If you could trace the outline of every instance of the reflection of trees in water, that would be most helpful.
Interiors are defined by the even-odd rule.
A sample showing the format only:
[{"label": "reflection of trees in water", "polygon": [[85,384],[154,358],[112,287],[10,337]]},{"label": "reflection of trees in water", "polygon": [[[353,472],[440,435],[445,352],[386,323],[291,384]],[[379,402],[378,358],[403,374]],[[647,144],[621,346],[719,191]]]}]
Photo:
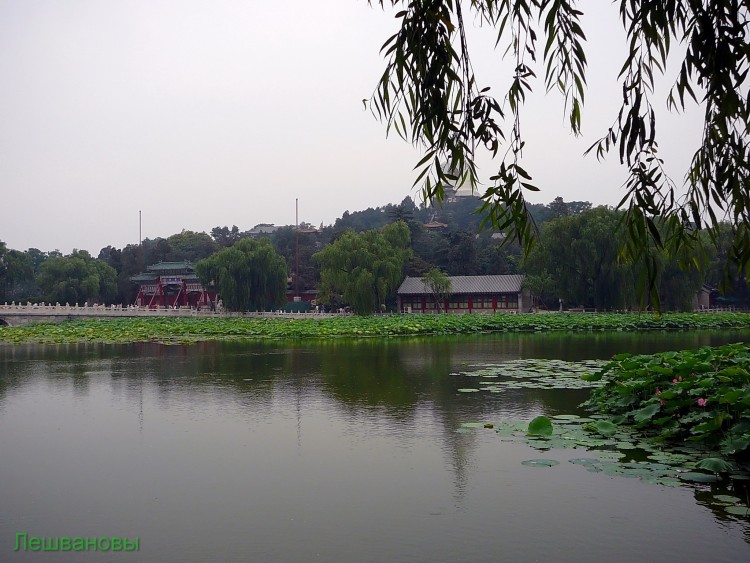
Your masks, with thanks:
[{"label": "reflection of trees in water", "polygon": [[86,396],[89,391],[90,377],[101,375],[108,376],[111,372],[112,366],[104,345],[99,343],[80,343],[78,344],[44,345],[36,344],[0,345],[0,366],[2,366],[2,377],[0,377],[0,405],[4,400],[9,392],[18,390],[40,378],[44,379],[53,389],[63,389],[71,387],[76,396]]},{"label": "reflection of trees in water", "polygon": [[144,421],[144,395],[153,395],[159,408],[170,409],[174,404],[195,405],[209,401],[220,414],[224,408],[253,413],[267,412],[272,403],[294,412],[297,418],[298,441],[301,441],[306,409],[315,409],[321,394],[345,414],[352,425],[366,420],[384,420],[386,431],[407,429],[409,440],[420,440],[420,424],[433,424],[446,464],[453,469],[457,501],[463,498],[480,434],[455,432],[463,422],[494,422],[528,413],[556,414],[574,411],[588,392],[571,390],[511,390],[497,394],[456,392],[460,387],[478,387],[479,379],[454,374],[486,365],[523,357],[582,359],[610,356],[612,351],[677,348],[737,340],[742,331],[704,332],[700,334],[685,333],[629,334],[500,334],[465,336],[379,339],[302,341],[206,342],[185,346],[140,343],[125,345],[82,344],[51,346],[28,345],[0,346],[0,409],[10,394],[41,377],[54,389],[71,388],[76,395],[87,394],[94,381],[108,381],[114,395],[126,399],[138,415],[141,428]]},{"label": "reflection of trees in water", "polygon": [[746,543],[750,543],[750,522],[747,517],[733,516],[726,512],[725,506],[716,503],[715,495],[729,495],[741,499],[742,505],[746,507],[750,506],[750,482],[739,480],[727,480],[721,482],[698,486],[694,489],[694,496],[697,504],[711,511],[715,520],[720,523],[723,527],[739,527],[742,529],[743,537]]}]

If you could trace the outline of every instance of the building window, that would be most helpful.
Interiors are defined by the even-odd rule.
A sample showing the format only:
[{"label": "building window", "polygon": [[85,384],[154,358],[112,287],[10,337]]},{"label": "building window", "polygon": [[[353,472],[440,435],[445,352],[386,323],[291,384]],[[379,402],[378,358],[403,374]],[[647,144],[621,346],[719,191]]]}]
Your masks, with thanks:
[{"label": "building window", "polygon": [[468,297],[464,295],[462,296],[456,296],[451,298],[449,304],[449,309],[468,309]]}]

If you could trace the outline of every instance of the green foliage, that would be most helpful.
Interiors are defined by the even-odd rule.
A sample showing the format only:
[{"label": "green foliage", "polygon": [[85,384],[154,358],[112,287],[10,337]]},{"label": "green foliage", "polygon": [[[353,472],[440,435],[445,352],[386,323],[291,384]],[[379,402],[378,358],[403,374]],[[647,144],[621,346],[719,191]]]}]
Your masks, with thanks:
[{"label": "green foliage", "polygon": [[104,262],[92,258],[88,252],[74,250],[70,255],[63,257],[55,256],[47,259],[42,263],[37,281],[43,292],[46,301],[72,304],[88,302],[111,303],[116,291],[117,272],[110,266]]},{"label": "green foliage", "polygon": [[168,260],[177,262],[186,261],[194,263],[199,260],[207,258],[213,254],[219,249],[219,245],[206,233],[199,233],[184,230],[180,233],[171,235],[167,240],[171,250],[168,256]]},{"label": "green foliage", "polygon": [[553,426],[552,421],[547,417],[542,415],[536,417],[529,423],[527,433],[528,435],[537,436],[551,436],[553,432]]},{"label": "green foliage", "polygon": [[321,276],[320,297],[323,302],[333,306],[338,303],[351,305],[357,314],[364,315],[378,311],[385,306],[386,300],[393,295],[402,279],[405,266],[411,255],[409,247],[410,233],[408,226],[403,222],[397,222],[386,226],[379,230],[372,230],[359,233],[348,231],[313,257],[321,265]]},{"label": "green foliage", "polygon": [[530,282],[539,295],[548,295],[553,288],[559,293],[554,298],[562,298],[565,304],[606,309],[614,308],[621,309],[634,305],[635,297],[634,293],[635,283],[631,267],[618,262],[618,247],[622,240],[620,226],[623,213],[603,207],[598,207],[576,215],[564,216],[544,224],[538,244],[527,257],[525,267],[533,277]]},{"label": "green foliage", "polygon": [[718,448],[726,455],[738,454],[747,451],[750,444],[750,347],[742,344],[734,344],[716,348],[705,347],[695,351],[669,352],[652,355],[633,356],[624,354],[615,357],[601,372],[602,387],[593,391],[591,397],[584,405],[596,411],[617,417],[658,441],[667,442],[693,441],[702,443],[712,448]]},{"label": "green foliage", "polygon": [[[284,257],[288,266],[291,280],[291,287],[296,289],[298,284],[300,290],[311,289],[315,288],[319,279],[319,272],[312,258],[317,249],[318,237],[315,233],[300,232],[292,226],[278,228],[270,237],[277,253]],[[294,279],[297,272],[297,260],[299,268],[299,281]]]},{"label": "green foliage", "polygon": [[[603,309],[637,308],[642,305],[636,294],[639,273],[646,274],[644,269],[636,269],[621,259],[620,250],[625,241],[623,226],[624,213],[605,207],[599,207],[545,222],[538,243],[527,257],[524,265],[530,276],[527,285],[535,295],[551,297],[553,302],[560,298],[570,306],[582,306]],[[669,259],[664,251],[656,251],[653,255],[659,266],[659,272],[653,282],[663,309],[670,310],[692,310],[694,298],[704,277],[695,269],[680,268],[676,259]]]},{"label": "green foliage", "polygon": [[[622,255],[642,265],[641,290],[650,294],[653,305],[659,306],[660,253],[676,256],[696,248],[701,228],[715,234],[724,215],[734,227],[727,263],[746,273],[750,267],[750,144],[750,101],[747,97],[749,60],[747,45],[750,7],[736,0],[696,1],[620,0],[620,18],[626,33],[626,56],[618,77],[622,87],[621,109],[604,135],[588,149],[599,158],[614,150],[629,173],[620,207],[625,209],[626,242]],[[482,199],[485,222],[510,233],[529,252],[536,231],[524,193],[537,190],[530,173],[522,165],[521,109],[539,73],[547,91],[556,90],[564,97],[568,124],[573,134],[580,135],[587,69],[581,11],[574,3],[556,0],[480,1],[465,3],[453,0],[433,1],[377,0],[378,4],[404,7],[396,15],[401,27],[381,47],[387,65],[370,100],[371,111],[391,130],[424,150],[414,184],[421,186],[425,201],[444,199],[446,186],[468,184],[474,189],[480,184],[476,160],[480,146],[501,160]],[[691,100],[704,107],[704,131],[686,175],[687,196],[667,175],[658,153],[657,116],[652,99],[656,74],[663,74],[674,45],[684,46],[681,66],[667,100],[668,108],[681,112]],[[467,21],[497,29],[497,40],[513,63],[506,90],[495,98],[474,74],[465,34]],[[473,12],[465,19],[463,7]]]},{"label": "green foliage", "polygon": [[277,254],[269,240],[245,238],[196,264],[196,272],[204,286],[214,283],[226,308],[231,311],[265,310],[282,305],[286,300],[287,267],[284,258]]},{"label": "green foliage", "polygon": [[230,246],[236,242],[241,238],[239,230],[237,226],[233,224],[231,230],[227,227],[214,227],[211,231],[211,236],[218,245],[225,248]]},{"label": "green foliage", "polygon": [[423,281],[426,287],[430,290],[432,294],[438,309],[438,311],[442,311],[442,304],[447,294],[449,294],[451,290],[451,279],[443,272],[437,268],[433,268],[423,276]]},{"label": "green foliage", "polygon": [[29,254],[15,250],[4,251],[3,244],[0,240],[0,302],[11,301],[24,301],[33,299],[39,295],[39,290],[34,281],[34,265]]},{"label": "green foliage", "polygon": [[[171,342],[177,340],[191,342],[207,340],[240,339],[281,339],[359,337],[388,337],[430,335],[470,334],[494,332],[521,332],[566,331],[585,332],[610,330],[615,331],[646,332],[656,330],[680,330],[746,328],[750,325],[748,315],[739,313],[706,314],[688,313],[657,315],[645,314],[611,314],[483,315],[479,314],[455,315],[377,315],[364,317],[342,316],[295,319],[259,317],[218,317],[196,318],[171,317],[137,318],[116,318],[98,321],[78,321],[59,324],[34,324],[17,327],[0,327],[0,341],[69,343],[92,341],[119,342],[152,341]],[[563,380],[566,370],[556,364],[554,377],[557,381]],[[636,396],[626,392],[622,402],[625,407],[636,401]],[[539,367],[533,362],[538,376]]]}]

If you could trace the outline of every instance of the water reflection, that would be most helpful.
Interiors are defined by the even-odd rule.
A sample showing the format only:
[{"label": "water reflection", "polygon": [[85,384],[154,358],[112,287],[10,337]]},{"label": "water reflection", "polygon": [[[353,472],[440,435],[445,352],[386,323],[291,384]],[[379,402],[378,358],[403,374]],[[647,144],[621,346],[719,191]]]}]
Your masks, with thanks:
[{"label": "water reflection", "polygon": [[[658,527],[665,511],[679,514],[689,539],[670,538],[692,559],[715,555],[709,544],[720,538],[728,559],[743,551],[746,526],[703,512],[699,495],[638,484],[616,484],[563,464],[553,472],[519,470],[521,460],[540,455],[521,445],[503,442],[492,432],[456,433],[462,422],[513,419],[575,411],[586,391],[513,390],[497,395],[456,393],[467,383],[455,374],[471,366],[529,357],[573,359],[605,358],[623,350],[648,352],[741,340],[748,334],[737,332],[637,336],[627,334],[545,335],[485,335],[446,338],[308,342],[201,343],[190,346],[166,346],[150,343],[126,345],[0,346],[0,541],[0,560],[8,553],[8,537],[21,528],[37,534],[140,534],[146,560],[286,559],[493,559],[502,552],[512,559],[602,559],[616,554],[653,559],[655,551],[640,547],[617,552],[618,539],[605,524],[619,517],[617,534],[643,534]],[[585,557],[568,539],[586,532],[602,539]],[[546,540],[524,542],[530,528]],[[670,542],[667,529],[658,541]]]}]

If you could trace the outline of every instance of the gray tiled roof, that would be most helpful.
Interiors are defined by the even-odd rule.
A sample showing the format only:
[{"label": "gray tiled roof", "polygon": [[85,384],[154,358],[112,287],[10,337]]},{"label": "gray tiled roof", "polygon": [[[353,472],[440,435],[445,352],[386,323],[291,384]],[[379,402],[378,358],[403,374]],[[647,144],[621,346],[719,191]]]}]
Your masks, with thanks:
[{"label": "gray tiled roof", "polygon": [[[518,274],[514,275],[457,276],[449,276],[452,294],[484,294],[507,293],[520,293],[524,275]],[[397,291],[398,295],[419,295],[432,293],[425,285],[422,277],[407,277],[402,283]]]}]

